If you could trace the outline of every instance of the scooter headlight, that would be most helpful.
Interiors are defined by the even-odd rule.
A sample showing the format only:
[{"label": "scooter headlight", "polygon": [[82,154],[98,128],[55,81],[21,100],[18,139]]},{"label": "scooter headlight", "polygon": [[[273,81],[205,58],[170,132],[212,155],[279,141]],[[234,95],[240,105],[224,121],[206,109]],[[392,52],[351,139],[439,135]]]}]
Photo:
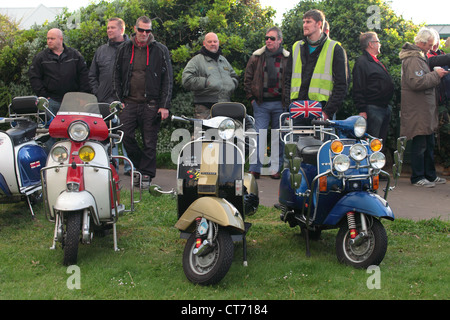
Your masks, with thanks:
[{"label": "scooter headlight", "polygon": [[89,128],[87,124],[85,122],[81,121],[76,121],[72,123],[71,123],[68,129],[69,138],[77,142],[81,142],[87,139],[89,135]]},{"label": "scooter headlight", "polygon": [[359,118],[355,121],[354,128],[354,133],[357,138],[360,138],[365,134],[367,125],[366,119],[363,117],[357,117]]},{"label": "scooter headlight", "polygon": [[232,119],[229,118],[224,120],[219,124],[218,131],[219,135],[222,139],[227,140],[231,139],[234,136],[236,128],[236,124],[235,123]]},{"label": "scooter headlight", "polygon": [[367,149],[361,144],[354,144],[350,149],[350,155],[352,159],[359,162],[366,158],[367,154]]},{"label": "scooter headlight", "polygon": [[374,152],[370,157],[370,164],[373,168],[378,169],[380,169],[384,167],[386,160],[385,161],[385,156],[383,153],[379,152]]},{"label": "scooter headlight", "polygon": [[53,160],[54,161],[58,163],[62,163],[66,161],[68,158],[68,151],[65,147],[61,146],[57,146],[51,150],[51,156]]},{"label": "scooter headlight", "polygon": [[350,161],[349,157],[343,154],[338,154],[333,160],[333,166],[336,171],[340,172],[344,172],[349,169],[350,165]]},{"label": "scooter headlight", "polygon": [[89,162],[93,160],[95,156],[95,152],[92,147],[88,146],[84,146],[79,150],[78,154],[80,158],[83,162]]}]

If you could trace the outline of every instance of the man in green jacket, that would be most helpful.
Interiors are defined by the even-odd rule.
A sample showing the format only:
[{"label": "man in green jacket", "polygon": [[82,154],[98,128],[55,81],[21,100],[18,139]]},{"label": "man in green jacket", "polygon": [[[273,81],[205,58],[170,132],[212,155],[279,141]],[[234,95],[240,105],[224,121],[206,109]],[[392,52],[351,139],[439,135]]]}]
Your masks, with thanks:
[{"label": "man in green jacket", "polygon": [[198,54],[193,57],[188,63],[185,68],[182,75],[182,84],[185,89],[194,92],[195,118],[204,119],[208,117],[210,113],[210,109],[212,105],[218,102],[229,102],[234,91],[238,85],[238,77],[231,65],[221,53],[218,36],[214,33],[207,33],[203,42],[203,46]]}]

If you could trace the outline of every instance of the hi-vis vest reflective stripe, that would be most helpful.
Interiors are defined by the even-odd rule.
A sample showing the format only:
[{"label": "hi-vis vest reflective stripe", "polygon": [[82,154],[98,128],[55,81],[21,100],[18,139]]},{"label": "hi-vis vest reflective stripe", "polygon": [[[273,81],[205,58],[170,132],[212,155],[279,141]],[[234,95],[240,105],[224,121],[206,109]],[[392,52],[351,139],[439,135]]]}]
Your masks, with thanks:
[{"label": "hi-vis vest reflective stripe", "polygon": [[[321,101],[328,101],[333,89],[332,72],[332,68],[334,53],[334,49],[338,42],[333,40],[328,39],[323,46],[314,70],[309,88],[308,97],[310,100]],[[291,80],[291,92],[290,97],[292,101],[298,98],[302,80],[302,64],[300,46],[304,44],[303,40],[296,42],[293,46],[293,64],[294,68]]]}]

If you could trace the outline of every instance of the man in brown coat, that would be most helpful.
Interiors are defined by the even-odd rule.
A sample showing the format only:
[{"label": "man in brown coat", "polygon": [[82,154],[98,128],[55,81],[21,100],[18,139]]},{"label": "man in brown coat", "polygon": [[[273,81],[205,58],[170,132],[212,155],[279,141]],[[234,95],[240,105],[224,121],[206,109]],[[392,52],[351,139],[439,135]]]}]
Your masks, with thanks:
[{"label": "man in brown coat", "polygon": [[[265,38],[265,45],[254,52],[249,60],[245,71],[244,88],[247,99],[252,103],[255,122],[255,129],[259,133],[257,154],[250,159],[250,164],[249,171],[258,179],[261,173],[263,174],[267,173],[274,179],[279,179],[283,162],[284,146],[280,139],[277,130],[279,127],[279,117],[289,107],[289,90],[290,78],[287,71],[288,60],[290,53],[282,47],[282,43],[283,39],[281,30],[277,27],[272,27],[267,30]],[[267,137],[267,131],[271,125],[271,154],[270,158],[271,165],[267,172],[262,166],[262,159],[266,147],[264,142]]]},{"label": "man in brown coat", "polygon": [[435,89],[439,84],[442,77],[449,72],[442,69],[436,68],[433,72],[430,68],[429,62],[426,54],[431,48],[435,42],[435,38],[432,32],[426,28],[421,28],[415,38],[415,44],[407,43],[403,46],[399,55],[402,62],[401,103],[401,125],[400,134],[408,139],[412,139],[411,152],[411,164],[412,174],[410,179],[413,185],[427,187],[433,187],[437,184],[447,183],[445,179],[437,177],[434,162],[434,133],[438,126],[438,113],[435,95]]}]

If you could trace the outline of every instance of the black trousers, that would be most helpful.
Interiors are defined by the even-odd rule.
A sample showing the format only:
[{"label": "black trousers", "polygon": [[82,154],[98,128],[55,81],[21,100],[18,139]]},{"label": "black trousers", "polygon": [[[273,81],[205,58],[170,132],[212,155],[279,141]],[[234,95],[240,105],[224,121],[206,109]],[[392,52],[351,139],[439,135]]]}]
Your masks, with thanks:
[{"label": "black trousers", "polygon": [[[156,166],[157,140],[160,123],[157,119],[158,114],[156,105],[146,104],[142,104],[126,103],[125,107],[119,117],[122,125],[121,129],[124,133],[123,143],[130,159],[133,163],[134,167],[144,175],[147,175],[154,179],[156,172]],[[136,129],[140,129],[142,138],[142,150],[136,138]]]},{"label": "black trousers", "polygon": [[434,134],[429,135],[422,135],[416,136],[412,139],[411,150],[411,164],[412,174],[410,179],[413,184],[424,178],[432,182],[437,178],[434,160],[434,151],[435,143]]}]

